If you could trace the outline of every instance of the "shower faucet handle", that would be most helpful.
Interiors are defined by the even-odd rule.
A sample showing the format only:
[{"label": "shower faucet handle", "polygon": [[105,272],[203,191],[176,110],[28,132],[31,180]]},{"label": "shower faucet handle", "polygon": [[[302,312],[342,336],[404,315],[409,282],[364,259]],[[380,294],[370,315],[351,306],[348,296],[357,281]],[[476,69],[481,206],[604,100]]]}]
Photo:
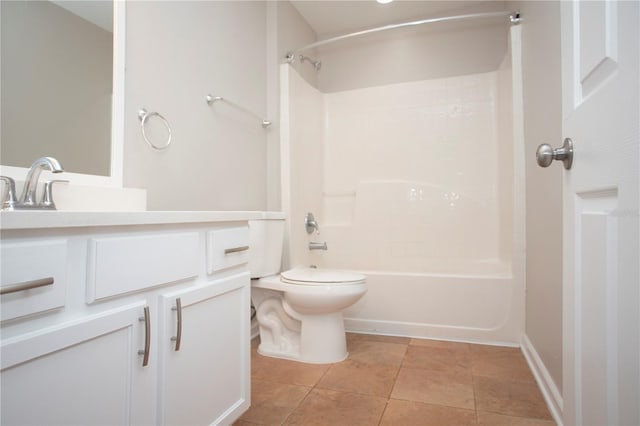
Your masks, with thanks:
[{"label": "shower faucet handle", "polygon": [[319,236],[319,226],[313,214],[314,213],[309,212],[305,217],[305,221],[304,223],[307,234],[311,234],[315,231]]}]

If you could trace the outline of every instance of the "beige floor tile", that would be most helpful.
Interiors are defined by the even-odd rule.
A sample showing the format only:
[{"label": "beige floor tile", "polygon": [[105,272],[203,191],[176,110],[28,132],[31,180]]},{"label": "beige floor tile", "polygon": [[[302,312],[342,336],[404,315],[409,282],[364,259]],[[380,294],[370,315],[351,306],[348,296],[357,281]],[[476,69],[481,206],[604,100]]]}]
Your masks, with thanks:
[{"label": "beige floor tile", "polygon": [[380,364],[368,364],[350,360],[340,363],[332,365],[316,386],[319,388],[328,389],[369,395],[388,398],[393,387],[398,371],[399,367]]},{"label": "beige floor tile", "polygon": [[484,426],[556,426],[555,422],[551,420],[545,420],[539,419],[508,416],[493,413],[477,412],[477,418],[478,424]]},{"label": "beige floor tile", "polygon": [[238,419],[237,421],[233,423],[233,426],[265,426],[265,424],[258,423],[254,423],[243,420],[242,419]]},{"label": "beige floor tile", "polygon": [[411,339],[407,337],[397,336],[389,336],[383,335],[367,334],[347,332],[346,335],[348,344],[351,341],[362,341],[360,340],[379,342],[393,343],[404,344],[409,344]]},{"label": "beige floor tile", "polygon": [[492,346],[486,345],[471,345],[472,372],[474,376],[478,376],[498,378],[513,380],[535,382],[535,380],[520,348]]},{"label": "beige floor tile", "polygon": [[442,372],[427,370],[401,367],[391,395],[392,398],[427,403],[474,410],[474,393],[471,375],[449,372]]},{"label": "beige floor tile", "polygon": [[278,425],[282,424],[290,414],[300,403],[312,388],[300,386],[284,384],[259,380],[252,380],[251,401],[251,408],[241,416],[240,420],[257,424]]},{"label": "beige floor tile", "polygon": [[392,425],[405,426],[427,426],[432,425],[436,426],[471,425],[476,425],[476,416],[475,411],[417,402],[390,399],[387,405],[380,425],[388,426]]},{"label": "beige floor tile", "polygon": [[407,345],[403,344],[394,343],[358,340],[348,342],[348,349],[349,353],[348,360],[369,364],[380,364],[400,367],[407,350]]},{"label": "beige floor tile", "polygon": [[296,410],[290,415],[285,424],[290,425],[317,426],[323,425],[337,426],[342,425],[347,426],[365,426],[378,425],[386,404],[386,398],[382,398],[358,394],[321,389],[313,389]]},{"label": "beige floor tile", "polygon": [[316,384],[329,368],[331,364],[308,364],[264,356],[257,353],[252,353],[252,379],[271,381],[281,383],[312,387]]},{"label": "beige floor tile", "polygon": [[541,393],[536,383],[516,381],[507,381],[502,379],[498,379],[485,377],[474,377],[474,385],[477,410],[487,412],[502,414],[511,416],[551,420],[552,419]]},{"label": "beige floor tile", "polygon": [[428,339],[411,338],[409,345],[414,346],[420,346],[437,348],[444,349],[452,349],[469,352],[471,345],[467,343],[447,341]]},{"label": "beige floor tile", "polygon": [[471,359],[469,350],[465,347],[454,347],[448,348],[444,347],[416,346],[409,346],[404,360],[402,366],[408,368],[414,368],[438,371],[471,374]]}]

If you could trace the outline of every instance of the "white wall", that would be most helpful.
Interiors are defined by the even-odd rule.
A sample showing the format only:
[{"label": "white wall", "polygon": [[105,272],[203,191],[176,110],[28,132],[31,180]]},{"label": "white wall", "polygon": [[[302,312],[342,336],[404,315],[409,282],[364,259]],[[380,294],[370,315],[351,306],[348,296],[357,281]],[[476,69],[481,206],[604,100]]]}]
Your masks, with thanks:
[{"label": "white wall", "polygon": [[[165,2],[127,2],[125,147],[124,152],[124,186],[146,188],[148,192],[148,210],[259,210],[267,207],[266,158],[267,131],[262,128],[258,119],[221,103],[208,106],[204,99],[208,93],[225,97],[262,116],[267,116],[266,2],[236,2],[232,1],[210,2],[169,1]],[[150,149],[142,138],[137,112],[142,107],[161,113],[171,123],[173,139],[169,149],[159,152]],[[160,143],[166,135],[158,120],[151,118],[148,127],[151,136]]]},{"label": "white wall", "polygon": [[[281,191],[280,134],[280,66],[285,60],[285,56],[288,51],[315,41],[317,37],[315,33],[289,1],[268,1],[267,6],[267,91],[268,116],[274,122],[268,134],[267,151],[267,209],[272,210],[282,210]],[[307,82],[315,87],[317,83],[317,74],[313,68],[297,61],[290,65],[298,71]]]},{"label": "white wall", "polygon": [[523,18],[522,24],[524,101],[524,120],[526,159],[526,214],[527,254],[526,276],[527,280],[526,315],[526,334],[540,357],[558,389],[562,389],[562,168],[555,164],[547,168],[541,168],[536,164],[535,155],[537,146],[542,143],[549,143],[553,146],[560,146],[562,139],[562,129],[560,59],[560,2],[547,2],[527,1],[514,3],[514,7],[520,8]]},{"label": "white wall", "polygon": [[[324,92],[330,92],[404,82],[479,73],[496,70],[503,59],[507,49],[508,18],[492,18],[455,23],[430,24],[413,28],[387,31],[368,36],[359,37],[318,48],[316,54],[317,58],[322,60],[323,65],[318,74],[318,87]],[[473,8],[457,10],[451,14],[476,13],[503,10],[504,4],[500,2],[479,2]]]}]

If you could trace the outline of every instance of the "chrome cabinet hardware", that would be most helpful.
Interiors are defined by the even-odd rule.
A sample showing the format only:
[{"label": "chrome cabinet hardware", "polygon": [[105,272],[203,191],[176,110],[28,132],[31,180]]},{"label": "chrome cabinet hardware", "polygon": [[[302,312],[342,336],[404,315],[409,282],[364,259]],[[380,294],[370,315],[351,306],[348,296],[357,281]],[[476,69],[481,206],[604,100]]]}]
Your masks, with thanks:
[{"label": "chrome cabinet hardware", "polygon": [[177,311],[177,331],[176,336],[171,336],[171,341],[176,341],[175,348],[175,352],[180,350],[182,330],[182,311],[181,298],[176,298],[176,306],[172,307],[172,311]]},{"label": "chrome cabinet hardware", "polygon": [[229,248],[224,250],[224,253],[225,255],[233,253],[241,252],[249,250],[250,247],[248,246],[238,246],[240,247]]},{"label": "chrome cabinet hardware", "polygon": [[143,350],[139,350],[138,353],[139,355],[143,355],[143,361],[142,366],[144,367],[148,365],[149,361],[150,348],[151,340],[151,332],[150,315],[149,306],[144,306],[144,316],[139,318],[139,322],[145,322],[145,345]]},{"label": "chrome cabinet hardware", "polygon": [[553,149],[549,144],[541,144],[536,151],[536,157],[538,165],[542,167],[547,167],[555,160],[562,161],[565,169],[569,170],[572,166],[574,148],[572,140],[569,138],[565,138],[562,147]]},{"label": "chrome cabinet hardware", "polygon": [[22,291],[29,290],[54,284],[54,277],[47,277],[45,278],[39,279],[22,282],[5,286],[0,289],[0,295],[3,295]]}]

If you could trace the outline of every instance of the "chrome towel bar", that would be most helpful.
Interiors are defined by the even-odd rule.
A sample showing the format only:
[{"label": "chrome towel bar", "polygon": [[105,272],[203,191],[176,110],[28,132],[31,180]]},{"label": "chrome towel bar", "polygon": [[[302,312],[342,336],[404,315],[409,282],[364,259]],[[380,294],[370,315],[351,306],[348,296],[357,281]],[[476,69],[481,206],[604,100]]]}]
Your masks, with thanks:
[{"label": "chrome towel bar", "polygon": [[243,107],[238,104],[220,96],[215,96],[208,93],[205,98],[207,105],[211,106],[214,102],[221,101],[226,103],[244,112],[257,118],[261,121],[261,126],[266,129],[272,124],[271,121],[266,120],[257,114]]}]

